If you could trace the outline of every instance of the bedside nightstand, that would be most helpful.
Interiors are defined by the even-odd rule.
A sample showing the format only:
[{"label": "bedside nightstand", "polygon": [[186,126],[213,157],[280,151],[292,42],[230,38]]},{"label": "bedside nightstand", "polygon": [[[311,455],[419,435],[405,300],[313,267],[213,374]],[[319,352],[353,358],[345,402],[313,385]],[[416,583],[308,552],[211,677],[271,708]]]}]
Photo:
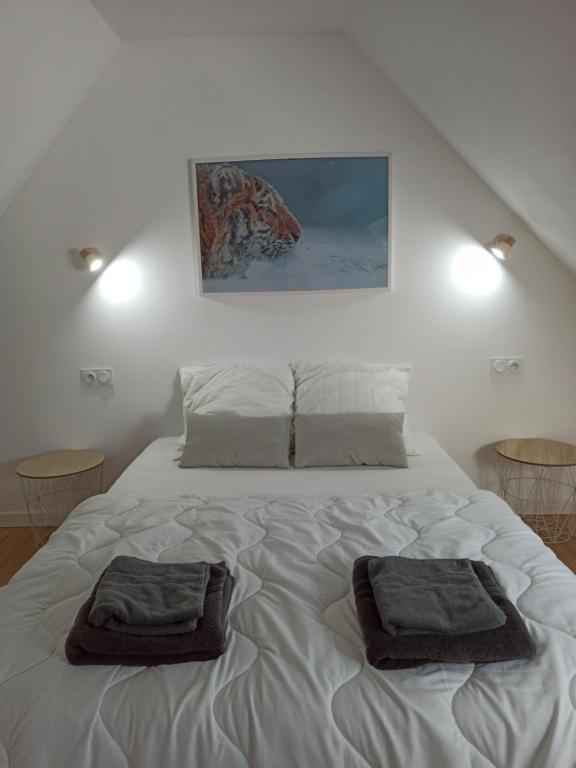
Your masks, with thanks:
[{"label": "bedside nightstand", "polygon": [[576,473],[573,469],[576,465],[576,446],[558,441],[536,438],[504,440],[496,445],[501,496],[507,501],[517,514],[521,516],[547,544],[566,542],[576,534]]},{"label": "bedside nightstand", "polygon": [[18,465],[16,472],[20,477],[27,510],[37,546],[44,544],[52,532],[65,518],[70,511],[85,498],[102,492],[104,454],[96,451],[80,450],[63,450],[44,454],[27,459]]}]

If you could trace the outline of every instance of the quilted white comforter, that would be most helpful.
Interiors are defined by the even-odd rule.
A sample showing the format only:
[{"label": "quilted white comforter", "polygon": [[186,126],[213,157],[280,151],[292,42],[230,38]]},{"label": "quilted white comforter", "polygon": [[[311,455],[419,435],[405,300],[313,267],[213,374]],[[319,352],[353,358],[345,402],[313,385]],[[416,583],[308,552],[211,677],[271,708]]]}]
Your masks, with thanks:
[{"label": "quilted white comforter", "polygon": [[[83,503],[37,555],[0,592],[0,768],[308,768],[405,768],[488,768],[566,768],[576,766],[576,579],[502,501],[488,492],[470,491],[328,498],[206,500],[192,497],[158,502],[98,496]],[[356,556],[374,553],[426,557],[470,557],[490,563],[524,617],[540,651],[533,661],[478,665],[428,665],[412,670],[381,672],[366,665],[351,589],[351,567]],[[64,658],[64,641],[76,612],[99,574],[116,553],[166,561],[226,560],[237,579],[230,615],[230,645],[224,656],[214,661],[152,668],[71,667]]]}]

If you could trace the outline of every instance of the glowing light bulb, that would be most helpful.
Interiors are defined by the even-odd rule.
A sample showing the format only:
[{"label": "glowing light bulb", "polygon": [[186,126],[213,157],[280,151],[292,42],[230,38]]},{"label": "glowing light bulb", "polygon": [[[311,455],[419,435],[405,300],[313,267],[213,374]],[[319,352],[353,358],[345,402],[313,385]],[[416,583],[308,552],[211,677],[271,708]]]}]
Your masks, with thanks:
[{"label": "glowing light bulb", "polygon": [[84,262],[85,267],[91,272],[95,272],[99,270],[104,266],[105,260],[101,252],[97,249],[93,247],[85,247],[80,250],[80,255]]},{"label": "glowing light bulb", "polygon": [[94,272],[95,272],[101,269],[104,263],[104,259],[96,257],[90,261],[89,262],[89,271]]},{"label": "glowing light bulb", "polygon": [[506,260],[516,241],[511,235],[503,234],[494,238],[487,246],[491,254],[497,259],[502,261]]}]

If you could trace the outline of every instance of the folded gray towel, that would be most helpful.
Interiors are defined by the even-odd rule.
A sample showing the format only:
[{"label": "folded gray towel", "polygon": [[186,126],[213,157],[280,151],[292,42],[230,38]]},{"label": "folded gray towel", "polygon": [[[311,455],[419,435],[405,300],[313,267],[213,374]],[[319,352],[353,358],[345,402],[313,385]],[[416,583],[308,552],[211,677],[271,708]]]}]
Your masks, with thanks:
[{"label": "folded gray towel", "polygon": [[396,556],[373,557],[368,563],[368,573],[378,611],[385,631],[392,635],[438,634],[453,635],[489,630],[502,626],[506,620],[504,612],[493,602],[474,571],[470,559],[413,559]]},{"label": "folded gray towel", "polygon": [[102,575],[89,616],[89,622],[94,626],[103,627],[112,631],[140,635],[164,635],[185,633],[195,629],[199,618],[203,616],[205,595],[209,574],[207,563],[157,563],[126,556],[117,556]]},{"label": "folded gray towel", "polygon": [[357,559],[354,564],[353,575],[353,585],[357,611],[366,647],[367,661],[377,669],[404,669],[432,662],[449,663],[481,663],[533,658],[536,653],[536,647],[517,610],[506,597],[502,587],[498,584],[490,567],[480,562],[472,561],[472,567],[493,601],[506,615],[506,623],[496,629],[453,636],[437,634],[423,634],[408,636],[393,636],[384,631],[376,605],[368,574],[368,563],[372,558],[365,556]]},{"label": "folded gray towel", "polygon": [[136,636],[123,633],[116,633],[92,626],[88,619],[100,581],[96,586],[89,598],[80,608],[65,644],[66,657],[71,664],[78,665],[106,664],[132,666],[149,666],[209,660],[216,658],[225,652],[227,643],[228,612],[234,581],[223,561],[209,566],[209,577],[204,606],[204,614],[198,621],[198,628],[192,632],[168,636]]}]

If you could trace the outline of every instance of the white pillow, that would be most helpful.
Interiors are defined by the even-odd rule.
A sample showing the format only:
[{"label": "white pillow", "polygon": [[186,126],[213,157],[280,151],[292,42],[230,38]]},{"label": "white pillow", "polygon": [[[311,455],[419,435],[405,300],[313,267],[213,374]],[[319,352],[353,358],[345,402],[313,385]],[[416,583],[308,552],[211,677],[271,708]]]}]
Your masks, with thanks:
[{"label": "white pillow", "polygon": [[[297,416],[309,415],[361,413],[365,414],[406,413],[406,404],[412,369],[412,363],[389,364],[383,363],[350,363],[346,362],[314,363],[297,361],[291,363],[296,383],[295,412]],[[411,434],[404,423],[403,433],[407,455],[417,455],[418,453]]]},{"label": "white pillow", "polygon": [[180,368],[185,430],[185,437],[180,466],[289,466],[290,429],[294,394],[294,380],[289,365],[260,365],[237,363],[216,363],[209,365]]}]

